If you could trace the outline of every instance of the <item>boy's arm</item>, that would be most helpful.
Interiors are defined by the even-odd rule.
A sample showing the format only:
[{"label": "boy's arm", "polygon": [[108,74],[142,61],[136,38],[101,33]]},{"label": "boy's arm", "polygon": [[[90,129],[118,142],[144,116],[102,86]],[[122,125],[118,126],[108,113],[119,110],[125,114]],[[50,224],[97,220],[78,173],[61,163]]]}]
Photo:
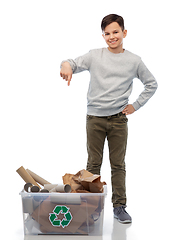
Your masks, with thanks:
[{"label": "boy's arm", "polygon": [[135,110],[137,110],[145,104],[154,94],[158,86],[158,85],[154,77],[151,73],[147,68],[143,62],[141,61],[138,67],[137,77],[139,78],[144,85],[144,89],[141,94],[140,94],[138,98],[132,105],[133,106]]},{"label": "boy's arm", "polygon": [[74,59],[69,59],[61,63],[61,67],[60,76],[67,81],[68,81],[68,87],[70,84],[70,82],[72,78],[72,74],[81,72],[87,70],[89,70],[91,62],[91,52],[88,53],[73,60]]}]

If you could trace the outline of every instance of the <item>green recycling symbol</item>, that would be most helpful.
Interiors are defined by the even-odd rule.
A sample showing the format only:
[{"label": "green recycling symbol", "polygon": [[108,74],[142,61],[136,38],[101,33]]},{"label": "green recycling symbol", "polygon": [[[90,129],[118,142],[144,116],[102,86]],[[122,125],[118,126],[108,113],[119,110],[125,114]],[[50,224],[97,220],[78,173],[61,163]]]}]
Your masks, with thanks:
[{"label": "green recycling symbol", "polygon": [[[70,209],[65,206],[60,206],[58,205],[54,208],[53,213],[49,213],[49,219],[51,223],[54,227],[58,227],[62,226],[64,228],[68,226],[72,220],[72,216],[69,210]],[[58,219],[57,215],[61,214],[59,213],[64,214],[64,218],[61,220]]]}]

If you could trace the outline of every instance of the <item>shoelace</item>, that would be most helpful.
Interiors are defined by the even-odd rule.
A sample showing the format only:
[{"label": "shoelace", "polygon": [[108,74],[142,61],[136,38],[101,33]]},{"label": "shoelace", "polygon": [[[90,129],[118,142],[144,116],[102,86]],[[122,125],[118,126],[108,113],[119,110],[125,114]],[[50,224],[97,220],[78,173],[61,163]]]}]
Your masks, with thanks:
[{"label": "shoelace", "polygon": [[117,208],[117,210],[120,214],[122,212],[127,213],[125,209],[127,207],[125,206],[121,206]]}]

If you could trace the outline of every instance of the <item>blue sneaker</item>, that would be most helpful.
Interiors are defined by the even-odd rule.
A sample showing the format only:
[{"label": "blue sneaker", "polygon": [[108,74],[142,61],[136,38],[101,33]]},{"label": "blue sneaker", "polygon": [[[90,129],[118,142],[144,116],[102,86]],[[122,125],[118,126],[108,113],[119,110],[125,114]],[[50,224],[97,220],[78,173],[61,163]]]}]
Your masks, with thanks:
[{"label": "blue sneaker", "polygon": [[118,219],[119,222],[122,223],[131,223],[132,221],[132,220],[131,216],[127,213],[125,209],[127,207],[125,206],[119,206],[121,207],[117,207],[113,209],[114,215],[115,218]]}]

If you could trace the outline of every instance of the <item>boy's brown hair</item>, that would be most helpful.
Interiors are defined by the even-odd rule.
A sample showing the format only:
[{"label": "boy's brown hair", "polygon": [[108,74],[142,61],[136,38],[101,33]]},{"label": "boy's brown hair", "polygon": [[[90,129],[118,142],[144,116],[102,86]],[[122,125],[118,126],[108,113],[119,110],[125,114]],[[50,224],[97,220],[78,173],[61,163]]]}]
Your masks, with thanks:
[{"label": "boy's brown hair", "polygon": [[101,27],[102,31],[104,31],[106,27],[107,26],[112,23],[115,22],[117,22],[121,28],[123,32],[125,28],[124,25],[124,19],[120,16],[116,14],[111,14],[106,16],[105,16],[102,21],[101,23]]}]

